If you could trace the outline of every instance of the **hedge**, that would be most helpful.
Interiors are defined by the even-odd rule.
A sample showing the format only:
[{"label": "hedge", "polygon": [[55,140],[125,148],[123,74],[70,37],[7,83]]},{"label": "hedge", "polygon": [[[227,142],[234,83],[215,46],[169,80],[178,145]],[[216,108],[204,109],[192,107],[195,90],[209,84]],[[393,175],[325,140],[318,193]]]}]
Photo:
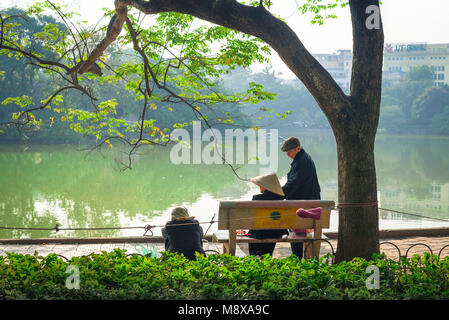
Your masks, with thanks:
[{"label": "hedge", "polygon": [[[294,256],[282,259],[273,258],[268,255],[261,258],[252,256],[241,257],[219,254],[200,256],[194,261],[190,261],[182,256],[164,252],[160,258],[152,258],[139,255],[128,255],[125,250],[116,249],[110,252],[77,257],[67,260],[53,253],[45,257],[36,255],[9,253],[0,259],[0,299],[167,299],[248,299],[252,300],[295,299],[449,299],[449,257],[440,260],[437,256],[427,254],[396,260],[388,259],[383,255],[373,255],[371,261],[357,258],[351,261],[329,264],[332,257],[328,255],[317,260],[296,259]],[[379,271],[379,288],[367,286],[367,280],[373,277],[371,267]],[[74,286],[76,275],[79,275],[79,287]],[[75,268],[78,273],[72,273],[70,268]]]}]

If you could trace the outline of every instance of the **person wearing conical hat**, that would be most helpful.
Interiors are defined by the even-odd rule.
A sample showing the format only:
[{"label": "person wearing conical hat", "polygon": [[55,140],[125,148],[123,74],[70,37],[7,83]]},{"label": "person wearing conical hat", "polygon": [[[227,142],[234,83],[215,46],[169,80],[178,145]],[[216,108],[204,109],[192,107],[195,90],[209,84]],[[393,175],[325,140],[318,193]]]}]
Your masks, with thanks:
[{"label": "person wearing conical hat", "polygon": [[[269,173],[264,175],[252,178],[250,181],[259,186],[261,193],[253,196],[251,200],[283,200],[285,196],[277,176],[275,173]],[[259,230],[249,230],[249,237],[259,239],[280,238],[289,232],[285,229],[261,229]],[[272,254],[277,243],[248,243],[249,253],[251,255],[261,256],[265,254]]]},{"label": "person wearing conical hat", "polygon": [[165,240],[165,251],[174,252],[184,255],[188,260],[195,260],[195,252],[199,252],[201,254],[205,254],[202,242],[203,230],[194,216],[189,216],[188,209],[183,206],[176,206],[171,213],[171,221],[168,221],[162,231],[162,235]]},{"label": "person wearing conical hat", "polygon": [[269,173],[264,175],[255,177],[250,179],[250,181],[259,186],[261,194],[253,196],[253,200],[282,200],[285,195],[283,191],[276,173]]}]

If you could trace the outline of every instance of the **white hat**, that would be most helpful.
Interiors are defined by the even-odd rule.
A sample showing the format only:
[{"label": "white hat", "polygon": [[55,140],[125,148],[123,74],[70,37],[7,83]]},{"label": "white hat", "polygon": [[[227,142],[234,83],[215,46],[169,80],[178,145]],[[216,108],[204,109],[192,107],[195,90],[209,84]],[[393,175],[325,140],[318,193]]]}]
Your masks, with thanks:
[{"label": "white hat", "polygon": [[171,214],[172,218],[172,222],[174,220],[186,220],[184,219],[194,218],[194,216],[189,216],[187,208],[186,208],[183,206],[178,206],[173,209]]},{"label": "white hat", "polygon": [[261,187],[262,187],[272,192],[282,196],[285,196],[277,176],[276,173],[269,173],[264,175],[255,177],[250,179],[250,181]]}]

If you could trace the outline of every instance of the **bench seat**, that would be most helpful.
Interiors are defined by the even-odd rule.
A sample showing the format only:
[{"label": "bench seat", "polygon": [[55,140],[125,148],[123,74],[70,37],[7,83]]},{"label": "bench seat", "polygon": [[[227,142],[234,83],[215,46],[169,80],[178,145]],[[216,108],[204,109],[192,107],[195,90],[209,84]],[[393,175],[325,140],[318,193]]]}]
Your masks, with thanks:
[{"label": "bench seat", "polygon": [[[227,231],[218,231],[213,234],[212,241],[223,244],[223,252],[235,255],[236,243],[267,243],[288,242],[293,243],[308,242],[312,245],[306,245],[305,256],[307,259],[313,257],[318,258],[320,249],[321,240],[328,238],[322,234],[322,228],[329,228],[330,213],[335,204],[334,201],[324,200],[274,200],[260,201],[255,200],[251,201],[221,201],[219,206],[218,229]],[[303,235],[297,235],[292,232],[282,238],[270,239],[255,239],[250,237],[238,235],[236,230],[248,230],[251,229],[312,229],[313,231]],[[300,208],[307,209],[321,207],[322,213],[320,219],[304,218],[297,216],[296,211]]]},{"label": "bench seat", "polygon": [[[287,243],[299,243],[312,242],[314,239],[313,231],[303,235],[298,235],[292,232],[289,232],[288,236],[284,236],[283,238],[277,238],[257,239],[245,236],[236,235],[235,243],[276,243],[280,242]],[[223,244],[223,252],[227,254],[230,250],[229,245],[229,232],[221,232],[219,231],[212,234],[212,242],[221,243]],[[311,258],[313,254],[310,247],[309,249],[308,245],[305,250],[306,251],[305,258]],[[322,234],[320,239],[328,239],[328,237]]]},{"label": "bench seat", "polygon": [[[303,242],[308,241],[314,238],[313,235],[313,231],[305,235],[297,235],[291,232],[285,237],[281,238],[277,238],[257,239],[245,236],[236,236],[236,243],[263,243],[286,242]],[[221,243],[229,242],[229,236],[228,232],[215,232],[212,236],[212,242],[216,242]],[[328,237],[322,234],[320,239],[328,239]]]}]

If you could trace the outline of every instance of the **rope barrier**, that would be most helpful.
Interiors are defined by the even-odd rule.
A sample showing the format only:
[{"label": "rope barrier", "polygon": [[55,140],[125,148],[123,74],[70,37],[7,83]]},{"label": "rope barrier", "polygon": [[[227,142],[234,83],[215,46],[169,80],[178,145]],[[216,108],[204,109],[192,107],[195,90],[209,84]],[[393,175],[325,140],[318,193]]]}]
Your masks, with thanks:
[{"label": "rope barrier", "polygon": [[431,217],[424,216],[412,213],[404,212],[391,209],[383,208],[379,208],[379,210],[381,210],[393,212],[407,215],[419,217],[428,219],[433,220],[445,222],[449,222],[449,220],[448,219],[444,219]]},{"label": "rope barrier", "polygon": [[377,206],[378,204],[377,200],[376,202],[360,203],[341,203],[337,205],[337,208],[356,207],[370,207]]},{"label": "rope barrier", "polygon": [[19,230],[33,230],[48,231],[55,230],[56,232],[61,231],[71,231],[90,230],[100,230],[121,229],[128,229],[147,228],[142,226],[138,227],[95,227],[73,228],[60,228],[58,223],[55,227],[0,227],[0,229]]},{"label": "rope barrier", "polygon": [[[125,227],[85,227],[61,228],[58,223],[53,227],[8,227],[0,226],[0,230],[15,230],[50,231],[55,230],[56,232],[63,231],[77,231],[100,230],[111,230],[134,229],[145,229],[143,236],[147,236],[148,232],[152,233],[148,237],[154,236],[152,228],[183,226],[197,224],[210,224],[205,234],[208,232],[213,223],[217,223],[218,221],[214,219],[216,215],[214,212],[211,221],[185,223],[181,224],[159,225],[131,226]],[[334,207],[322,207],[323,210],[338,210],[339,208],[370,207],[377,206],[378,202],[372,202],[368,203],[341,203]],[[385,208],[379,208],[379,210],[387,211],[433,220],[444,222],[449,222],[449,219],[444,219],[425,216],[413,213],[406,212]],[[230,221],[249,220],[270,218],[270,216],[262,216],[260,217],[247,217],[228,219],[220,219],[223,221]],[[296,216],[296,213],[292,214],[285,214],[282,216]]]},{"label": "rope barrier", "polygon": [[208,234],[207,233],[212,225],[215,221],[213,219],[215,218],[216,214],[214,213],[211,219],[210,224],[208,228],[204,234]]}]

